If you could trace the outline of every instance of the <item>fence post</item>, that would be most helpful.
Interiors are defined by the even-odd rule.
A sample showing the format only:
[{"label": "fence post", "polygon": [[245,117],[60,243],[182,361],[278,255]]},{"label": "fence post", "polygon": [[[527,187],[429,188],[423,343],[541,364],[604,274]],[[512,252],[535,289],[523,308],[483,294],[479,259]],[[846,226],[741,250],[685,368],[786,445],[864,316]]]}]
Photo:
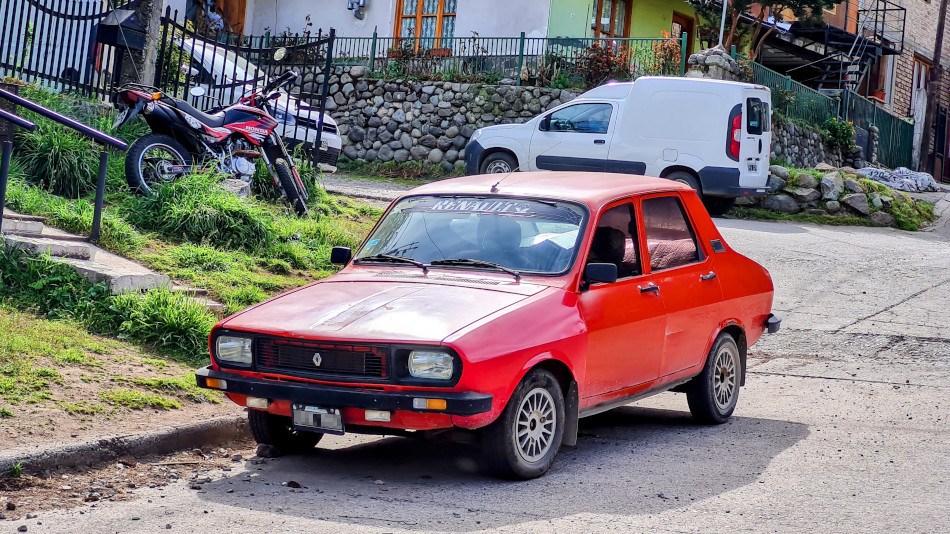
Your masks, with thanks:
[{"label": "fence post", "polygon": [[736,59],[737,52],[736,47],[735,45],[731,45],[730,52],[730,54],[732,59]]},{"label": "fence post", "polygon": [[369,69],[370,73],[375,73],[375,60],[377,45],[377,33],[375,30],[372,37],[371,49],[370,54],[369,65]]},{"label": "fence post", "polygon": [[785,78],[784,82],[784,86],[785,90],[791,90],[791,84],[792,80],[790,76],[786,75]]},{"label": "fence post", "polygon": [[521,75],[523,67],[524,54],[525,40],[526,36],[525,32],[521,32],[520,36],[519,49],[519,53],[518,68],[516,76],[516,85],[521,86]]},{"label": "fence post", "polygon": [[686,71],[686,65],[688,56],[687,45],[687,32],[683,31],[685,32],[681,32],[680,40],[681,48],[681,55],[680,76],[684,76]]},{"label": "fence post", "polygon": [[320,160],[323,128],[325,117],[325,106],[328,96],[331,75],[333,70],[332,59],[333,47],[336,35],[335,29],[331,27],[329,33],[326,54],[326,59],[324,71],[324,78],[321,91],[319,119],[317,126],[317,133],[313,149],[314,159],[313,165],[319,176],[320,170],[319,162]]},{"label": "fence post", "polygon": [[108,162],[108,151],[104,145],[100,153],[99,173],[98,177],[92,226],[90,240],[93,243],[98,243],[100,235],[100,227],[104,198],[105,184]]}]

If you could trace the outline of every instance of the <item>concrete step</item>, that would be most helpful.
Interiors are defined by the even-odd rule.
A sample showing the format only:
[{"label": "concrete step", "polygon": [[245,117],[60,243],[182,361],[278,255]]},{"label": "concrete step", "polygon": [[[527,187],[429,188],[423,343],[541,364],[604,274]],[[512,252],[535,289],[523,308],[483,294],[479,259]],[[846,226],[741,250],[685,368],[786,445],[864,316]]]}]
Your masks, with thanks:
[{"label": "concrete step", "polygon": [[153,272],[136,263],[121,257],[98,251],[93,257],[85,259],[63,259],[93,283],[106,283],[113,294],[117,294],[132,291],[141,291],[165,286],[171,284],[168,276]]},{"label": "concrete step", "polygon": [[4,234],[11,234],[31,236],[37,236],[41,235],[45,227],[44,223],[37,221],[21,220],[4,217],[0,226]]},{"label": "concrete step", "polygon": [[3,214],[3,219],[26,221],[38,222],[42,223],[45,222],[45,217],[29,215],[17,213],[7,209],[4,209]]},{"label": "concrete step", "polygon": [[208,290],[201,288],[194,288],[175,284],[170,288],[173,292],[185,294],[194,297],[208,297]]},{"label": "concrete step", "polygon": [[218,317],[223,317],[225,310],[225,306],[218,302],[206,297],[197,297],[191,297],[195,302],[201,304],[207,308]]},{"label": "concrete step", "polygon": [[7,244],[30,252],[36,254],[43,255],[48,254],[53,257],[68,259],[87,260],[90,258],[91,254],[90,246],[84,242],[68,241],[64,241],[43,237],[32,237],[7,234],[5,237]]}]

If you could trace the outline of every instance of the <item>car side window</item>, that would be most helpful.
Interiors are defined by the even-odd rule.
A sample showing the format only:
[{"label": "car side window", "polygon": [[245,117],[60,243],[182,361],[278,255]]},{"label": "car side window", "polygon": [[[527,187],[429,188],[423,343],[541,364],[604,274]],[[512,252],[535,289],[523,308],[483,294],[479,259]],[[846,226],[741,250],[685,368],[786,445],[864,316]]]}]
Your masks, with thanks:
[{"label": "car side window", "polygon": [[588,258],[586,263],[614,263],[618,269],[618,278],[626,278],[642,274],[642,270],[639,262],[636,223],[633,203],[626,203],[609,209],[602,214],[595,229]]},{"label": "car side window", "polygon": [[700,259],[695,238],[695,233],[690,225],[680,200],[674,196],[663,196],[643,199],[642,208],[651,268],[654,271],[672,268],[695,262]]},{"label": "car side window", "polygon": [[768,104],[757,98],[748,98],[746,103],[747,113],[747,132],[752,135],[759,135],[770,130],[770,114]]},{"label": "car side window", "polygon": [[603,134],[607,133],[612,110],[612,105],[599,103],[597,104],[579,104],[566,107],[556,111],[549,116],[548,125],[548,130],[554,132],[570,132]]}]

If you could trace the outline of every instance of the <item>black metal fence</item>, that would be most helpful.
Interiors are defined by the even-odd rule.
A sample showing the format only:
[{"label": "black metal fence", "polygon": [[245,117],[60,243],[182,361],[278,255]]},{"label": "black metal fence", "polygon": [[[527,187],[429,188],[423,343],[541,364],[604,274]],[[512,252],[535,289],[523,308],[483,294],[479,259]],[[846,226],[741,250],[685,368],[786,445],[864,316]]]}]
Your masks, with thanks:
[{"label": "black metal fence", "polygon": [[134,6],[138,0],[1,0],[0,6],[0,77],[13,77],[60,92],[74,92],[85,96],[109,99],[114,93],[114,82],[118,80],[121,55],[113,46],[99,43],[97,39],[100,24],[112,9],[126,9]]},{"label": "black metal fence", "polygon": [[[231,105],[264,86],[267,81],[290,69],[302,74],[291,86],[286,88],[286,95],[272,103],[273,113],[280,124],[277,130],[290,145],[303,145],[305,152],[320,164],[335,166],[342,148],[335,121],[323,114],[329,86],[325,83],[323,73],[332,73],[335,32],[278,37],[241,35],[223,32],[210,33],[196,31],[194,24],[181,19],[179,13],[168,9],[161,20],[160,40],[154,85],[163,92],[185,100],[198,109],[207,111]],[[318,156],[311,151],[314,146],[322,146]],[[192,94],[194,88],[201,88],[201,94]]]}]

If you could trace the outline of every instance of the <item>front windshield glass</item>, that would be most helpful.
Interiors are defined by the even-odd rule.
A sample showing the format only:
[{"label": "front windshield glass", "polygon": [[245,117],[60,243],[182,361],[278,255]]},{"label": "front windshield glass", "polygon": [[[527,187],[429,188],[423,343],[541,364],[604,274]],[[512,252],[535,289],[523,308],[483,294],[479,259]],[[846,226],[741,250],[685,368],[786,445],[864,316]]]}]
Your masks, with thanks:
[{"label": "front windshield glass", "polygon": [[[397,256],[425,264],[452,265],[451,260],[473,260],[492,263],[524,273],[553,274],[566,272],[572,264],[581,231],[586,220],[586,210],[572,203],[513,198],[485,197],[453,197],[420,196],[402,200],[390,210],[356,256],[356,260],[368,261],[379,255]],[[477,268],[484,267],[474,264],[465,267]]]}]

